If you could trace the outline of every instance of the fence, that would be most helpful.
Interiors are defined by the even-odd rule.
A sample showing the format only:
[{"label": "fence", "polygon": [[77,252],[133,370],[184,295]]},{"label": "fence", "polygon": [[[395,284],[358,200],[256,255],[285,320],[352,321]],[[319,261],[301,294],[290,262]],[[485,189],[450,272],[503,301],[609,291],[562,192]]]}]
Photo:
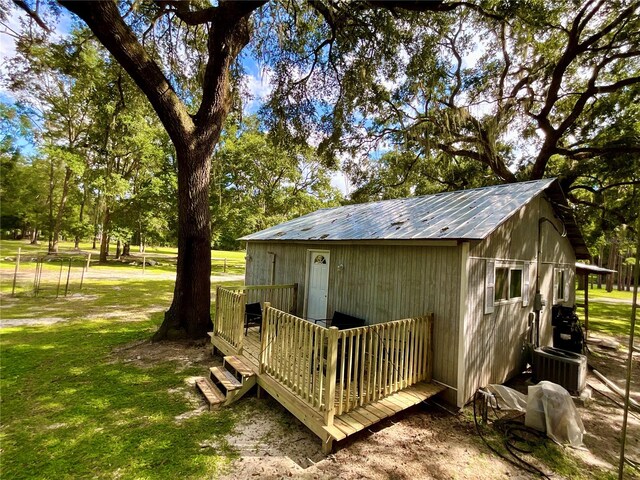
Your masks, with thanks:
[{"label": "fence", "polygon": [[324,414],[326,424],[331,425],[334,413],[339,415],[380,399],[421,381],[431,380],[432,362],[432,337],[433,315],[429,315],[340,331],[334,327],[327,329],[272,307],[267,303],[263,317],[260,371],[271,376],[282,386],[315,411]]}]

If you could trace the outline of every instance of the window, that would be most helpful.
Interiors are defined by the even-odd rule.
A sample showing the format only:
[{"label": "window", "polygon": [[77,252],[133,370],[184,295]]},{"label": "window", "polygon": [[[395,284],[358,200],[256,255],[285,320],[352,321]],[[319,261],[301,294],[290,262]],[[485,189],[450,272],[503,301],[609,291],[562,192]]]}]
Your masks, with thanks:
[{"label": "window", "polygon": [[317,255],[314,260],[314,264],[322,264],[326,265],[327,263],[325,256],[321,255]]},{"label": "window", "polygon": [[522,306],[525,307],[529,305],[529,298],[531,286],[530,279],[530,268],[531,262],[528,261],[497,265],[495,260],[487,259],[485,265],[485,293],[484,314],[493,313],[495,304],[518,301],[522,301]]},{"label": "window", "polygon": [[522,267],[499,266],[495,268],[495,302],[505,301],[522,297]]},{"label": "window", "polygon": [[554,304],[558,302],[563,302],[567,300],[567,290],[566,281],[567,279],[566,270],[562,268],[554,268]]}]

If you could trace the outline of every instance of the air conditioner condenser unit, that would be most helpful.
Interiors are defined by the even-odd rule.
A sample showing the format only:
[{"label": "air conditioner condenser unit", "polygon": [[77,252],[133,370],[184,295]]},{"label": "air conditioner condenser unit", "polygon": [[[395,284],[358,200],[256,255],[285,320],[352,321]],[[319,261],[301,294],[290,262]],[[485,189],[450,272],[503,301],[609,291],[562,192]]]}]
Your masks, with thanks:
[{"label": "air conditioner condenser unit", "polygon": [[579,394],[586,387],[587,373],[587,360],[586,356],[572,352],[550,347],[541,347],[535,349],[533,353],[533,379],[536,383],[545,380],[561,385],[572,394]]}]

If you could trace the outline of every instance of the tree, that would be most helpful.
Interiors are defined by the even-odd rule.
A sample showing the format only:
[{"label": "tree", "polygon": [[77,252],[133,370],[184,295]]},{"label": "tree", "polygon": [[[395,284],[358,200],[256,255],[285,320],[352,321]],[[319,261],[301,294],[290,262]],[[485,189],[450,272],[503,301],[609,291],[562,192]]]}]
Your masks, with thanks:
[{"label": "tree", "polygon": [[290,150],[278,147],[267,133],[262,132],[257,117],[252,116],[244,119],[241,125],[228,125],[225,129],[213,158],[212,189],[211,202],[213,223],[215,230],[213,241],[215,247],[237,249],[240,245],[236,238],[310,212],[322,207],[338,205],[341,194],[330,185],[330,174],[313,148],[303,143]]},{"label": "tree", "polygon": [[43,222],[42,214],[45,210],[44,200],[45,196],[40,194],[37,184],[37,179],[43,177],[44,172],[40,169],[41,163],[36,159],[29,158],[24,152],[24,139],[30,140],[33,135],[33,126],[28,115],[23,112],[16,106],[0,103],[0,205],[2,205],[0,217],[0,224],[3,230],[12,230],[15,236],[31,233],[32,243],[36,243],[38,231]]},{"label": "tree", "polygon": [[[466,9],[456,18],[420,25],[422,41],[405,43],[404,48],[407,54],[394,61],[385,85],[360,90],[357,96],[345,101],[344,111],[355,117],[350,123],[361,127],[358,141],[383,140],[428,159],[443,154],[449,157],[465,158],[485,164],[499,182],[543,178],[554,155],[567,159],[565,187],[569,187],[581,169],[581,163],[594,159],[640,152],[637,136],[629,135],[629,112],[637,100],[640,89],[640,71],[637,60],[640,56],[639,17],[640,1],[609,1],[583,0],[576,10],[573,2],[532,2],[496,2],[491,10]],[[626,117],[627,129],[617,120]],[[476,61],[470,57],[482,53]],[[359,130],[351,128],[350,135]]]},{"label": "tree", "polygon": [[[235,63],[240,53],[250,40],[252,14],[266,5],[267,1],[221,2],[214,6],[189,1],[125,2],[118,4],[114,1],[92,2],[60,0],[60,4],[81,18],[131,77],[149,100],[175,147],[178,169],[178,262],[176,283],[172,305],[166,313],[164,322],[154,338],[159,339],[175,336],[203,337],[210,328],[210,250],[211,230],[208,206],[211,157],[234,98],[231,89]],[[316,13],[310,26],[320,34],[334,36],[343,25],[352,25],[361,17],[365,23],[374,16],[369,12],[382,12],[379,16],[388,24],[403,10],[435,10],[441,7],[442,1],[364,2],[351,4],[317,1],[309,1],[305,8]],[[152,42],[148,38],[161,25],[166,33]],[[291,4],[291,17],[296,16],[298,6]],[[188,69],[182,68],[185,59],[193,61]],[[29,14],[37,17],[37,12],[30,8]],[[320,26],[319,21],[326,22],[327,28]]]}]

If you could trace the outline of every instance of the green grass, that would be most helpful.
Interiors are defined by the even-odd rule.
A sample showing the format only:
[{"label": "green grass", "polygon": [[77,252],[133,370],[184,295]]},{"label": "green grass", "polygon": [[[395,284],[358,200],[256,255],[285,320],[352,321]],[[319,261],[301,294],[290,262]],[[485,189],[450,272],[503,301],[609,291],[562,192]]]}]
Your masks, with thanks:
[{"label": "green grass", "polygon": [[[610,299],[620,299],[632,301],[633,291],[619,291],[614,286],[613,292],[608,292],[603,288],[599,289],[597,288],[589,289],[589,300],[601,298]],[[578,290],[577,289],[576,293],[579,298],[584,298],[584,291]]]},{"label": "green grass", "polygon": [[31,478],[121,478],[125,479],[210,478],[216,476],[237,455],[225,442],[238,416],[238,409],[227,408],[178,422],[174,418],[197,407],[184,394],[191,389],[185,382],[186,377],[205,374],[206,366],[188,366],[172,361],[162,361],[145,367],[134,364],[113,353],[118,347],[148,339],[157,328],[171,300],[173,281],[141,279],[132,281],[96,281],[84,287],[82,296],[54,298],[50,296],[2,298],[2,321],[45,317],[68,320],[48,326],[5,327],[0,329],[1,447],[2,478],[22,479]]},{"label": "green grass", "polygon": [[[632,298],[633,292],[620,292],[615,290],[610,293],[603,289],[589,289],[589,332],[602,333],[619,337],[628,337],[630,330],[631,308],[631,303],[616,303],[615,300],[626,300],[631,302]],[[576,291],[578,304],[584,301],[584,291]],[[640,337],[640,321],[636,320],[635,336]],[[582,308],[578,308],[577,312],[582,321],[584,318],[584,313]]]},{"label": "green grass", "polygon": [[[23,269],[28,268],[35,269],[35,262],[29,261],[33,258],[47,253],[47,242],[42,242],[38,245],[31,245],[25,240],[1,240],[0,245],[0,267],[11,268],[15,266],[15,257],[19,247],[21,251],[21,264]],[[138,252],[137,246],[131,246],[131,253],[141,264],[143,256],[157,261],[159,265],[145,266],[145,272],[156,273],[172,273],[176,271],[176,263],[177,247],[147,247],[144,253]],[[244,274],[245,268],[245,251],[229,251],[211,250],[212,275],[239,274]],[[108,268],[127,269],[131,271],[142,271],[142,264],[129,265],[129,263],[117,261],[111,256],[107,264]],[[91,243],[85,242],[80,244],[80,250],[92,252],[91,262],[92,268],[100,268],[99,260],[99,250],[91,250]],[[59,252],[70,252],[73,248],[73,242],[59,242]],[[78,257],[73,260],[73,267],[80,267],[84,264],[82,258]],[[60,263],[55,261],[45,265],[45,268],[59,269]],[[115,248],[113,244],[109,252],[115,253]],[[166,255],[172,255],[167,259]],[[65,268],[67,264],[65,260]]]}]

